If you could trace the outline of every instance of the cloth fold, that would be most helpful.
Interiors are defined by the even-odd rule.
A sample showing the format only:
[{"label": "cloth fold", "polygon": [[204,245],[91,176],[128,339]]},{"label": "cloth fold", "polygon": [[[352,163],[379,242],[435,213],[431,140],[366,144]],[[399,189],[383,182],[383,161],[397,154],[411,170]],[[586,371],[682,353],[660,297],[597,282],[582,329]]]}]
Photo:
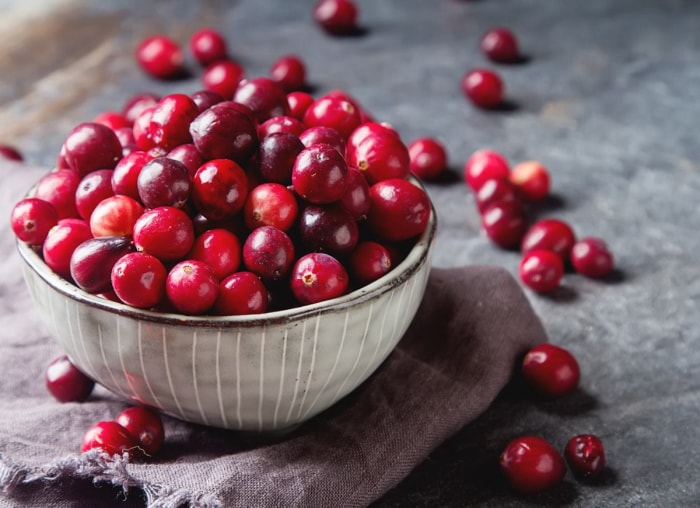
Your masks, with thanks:
[{"label": "cloth fold", "polygon": [[[400,482],[439,445],[485,411],[510,378],[519,359],[528,348],[547,340],[544,328],[515,279],[505,269],[487,265],[432,269],[422,304],[407,333],[383,365],[364,384],[332,408],[287,435],[259,436],[204,427],[165,417],[166,442],[159,455],[147,462],[129,462],[119,457],[107,460],[95,453],[79,454],[83,432],[96,421],[113,418],[127,404],[99,386],[87,402],[62,404],[53,400],[42,384],[46,364],[61,351],[32,312],[32,304],[22,280],[12,235],[7,219],[0,226],[0,370],[0,405],[0,498],[17,506],[40,500],[43,506],[64,506],[67,498],[77,507],[87,479],[124,488],[130,496],[151,507],[178,507],[184,504],[202,507],[282,506],[287,507],[366,506]],[[0,164],[4,182],[0,203],[0,214],[8,218],[11,207],[42,173],[32,169]],[[107,489],[106,495],[113,498],[115,491]]]}]

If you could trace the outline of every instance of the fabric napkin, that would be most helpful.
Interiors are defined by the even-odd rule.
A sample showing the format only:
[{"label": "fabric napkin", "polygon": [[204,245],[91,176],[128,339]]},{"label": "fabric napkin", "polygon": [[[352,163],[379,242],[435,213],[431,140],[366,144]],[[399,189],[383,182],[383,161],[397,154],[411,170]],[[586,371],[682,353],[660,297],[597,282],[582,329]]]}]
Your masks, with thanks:
[{"label": "fabric napkin", "polygon": [[119,457],[108,460],[96,453],[79,454],[83,432],[96,421],[112,418],[127,405],[100,386],[86,402],[61,404],[48,395],[42,380],[47,363],[61,352],[35,313],[21,276],[20,265],[8,219],[12,207],[45,170],[0,162],[0,281],[0,506],[67,506],[230,507],[351,507],[368,505],[397,484],[446,439],[484,412],[509,380],[521,355],[533,345],[546,341],[546,332],[516,280],[504,269],[490,265],[432,269],[424,299],[414,321],[394,352],[369,380],[330,410],[286,435],[264,437],[195,425],[164,416],[166,442],[159,455],[146,462],[131,462]]}]

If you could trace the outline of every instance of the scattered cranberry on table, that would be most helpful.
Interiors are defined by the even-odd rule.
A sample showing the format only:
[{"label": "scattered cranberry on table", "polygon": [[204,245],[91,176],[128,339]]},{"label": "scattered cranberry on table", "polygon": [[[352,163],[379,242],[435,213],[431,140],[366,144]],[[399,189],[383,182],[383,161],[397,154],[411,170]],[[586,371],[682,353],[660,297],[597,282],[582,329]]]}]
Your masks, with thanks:
[{"label": "scattered cranberry on table", "polygon": [[302,90],[306,85],[306,66],[303,60],[298,55],[284,55],[275,60],[271,65],[269,71],[270,77],[281,84],[287,92],[292,92]]},{"label": "scattered cranberry on table", "polygon": [[564,267],[561,257],[553,251],[541,249],[535,249],[524,254],[519,266],[519,275],[522,282],[531,289],[539,293],[548,293],[557,289],[560,285],[564,272]]},{"label": "scattered cranberry on table", "polygon": [[314,7],[313,12],[313,19],[328,33],[334,35],[349,35],[358,32],[358,24],[359,9],[353,0],[319,0]]},{"label": "scattered cranberry on table", "polygon": [[536,250],[548,250],[557,254],[563,262],[567,262],[571,251],[576,241],[575,234],[572,227],[565,221],[553,218],[537,220],[527,231],[522,239],[521,248],[522,253],[526,254],[531,251]]},{"label": "scattered cranberry on table", "polygon": [[96,423],[87,430],[84,434],[81,447],[81,451],[84,453],[94,449],[98,449],[111,456],[116,455],[128,454],[130,457],[136,454],[138,444],[136,440],[127,429],[115,421],[109,420],[105,420]]},{"label": "scattered cranberry on table", "polygon": [[540,201],[547,197],[550,192],[551,180],[549,172],[539,161],[525,161],[517,164],[512,168],[509,176],[510,180],[516,187],[519,191],[524,199],[534,202]]},{"label": "scattered cranberry on table", "polygon": [[442,143],[436,139],[431,137],[422,137],[413,140],[407,146],[410,159],[410,170],[412,174],[420,179],[427,181],[436,180],[445,170],[447,166],[448,160],[446,149]]},{"label": "scattered cranberry on table", "polygon": [[202,84],[206,90],[213,92],[228,100],[232,98],[240,83],[245,78],[245,72],[242,66],[237,62],[230,60],[224,60],[211,63],[206,67],[202,74],[201,78]]},{"label": "scattered cranberry on table", "polygon": [[144,71],[155,78],[164,80],[179,77],[184,73],[184,55],[182,49],[178,43],[169,37],[162,35],[155,35],[143,39],[136,48],[136,59]]},{"label": "scattered cranberry on table", "polygon": [[24,159],[23,155],[14,147],[6,144],[0,144],[0,158],[2,158],[15,161],[22,162]]},{"label": "scattered cranberry on table", "polygon": [[483,109],[492,109],[502,104],[504,98],[505,88],[504,84],[500,76],[494,71],[488,69],[479,68],[468,71],[463,77],[461,83],[463,93],[473,104]]},{"label": "scattered cranberry on table", "polygon": [[577,477],[587,479],[593,479],[600,475],[605,467],[605,452],[603,444],[599,437],[592,434],[582,434],[570,438],[565,447],[564,452],[564,457],[570,468]]},{"label": "scattered cranberry on table", "polygon": [[542,438],[535,436],[523,436],[513,440],[505,447],[500,456],[500,468],[509,484],[515,491],[525,494],[535,494],[551,488],[559,484],[563,479],[566,473],[566,464],[564,459],[554,446]]},{"label": "scattered cranberry on table", "polygon": [[228,60],[229,56],[227,42],[224,36],[217,30],[210,28],[201,28],[191,35],[189,42],[189,50],[201,66],[205,67],[218,61]]},{"label": "scattered cranberry on table", "polygon": [[467,160],[464,167],[464,180],[471,190],[478,191],[485,182],[492,179],[503,180],[508,180],[510,175],[510,167],[508,162],[504,156],[498,152],[488,149],[482,149],[474,152]]},{"label": "scattered cranberry on table", "polygon": [[126,408],[115,417],[114,421],[126,429],[135,440],[137,445],[144,454],[151,457],[157,454],[161,448],[165,437],[164,429],[160,415],[150,410],[140,406],[134,406]]},{"label": "scattered cranberry on table", "polygon": [[579,240],[572,248],[570,254],[571,262],[577,272],[587,277],[594,278],[602,278],[610,274],[614,266],[614,258],[605,241],[599,238],[593,237],[589,237]]},{"label": "scattered cranberry on table", "polygon": [[504,27],[495,27],[488,30],[483,36],[480,42],[481,49],[486,56],[494,62],[503,63],[514,63],[520,61],[522,57],[520,53],[519,45],[517,39],[512,31]]},{"label": "scattered cranberry on table", "polygon": [[61,402],[81,402],[87,399],[93,391],[95,383],[93,379],[86,375],[75,366],[67,355],[63,354],[56,357],[49,363],[45,373],[45,385],[50,394],[57,400]]},{"label": "scattered cranberry on table", "polygon": [[571,393],[578,387],[580,379],[580,368],[577,360],[568,350],[556,345],[548,343],[543,343],[529,350],[522,361],[521,368],[521,375],[531,389],[540,396],[552,399],[563,397]]}]

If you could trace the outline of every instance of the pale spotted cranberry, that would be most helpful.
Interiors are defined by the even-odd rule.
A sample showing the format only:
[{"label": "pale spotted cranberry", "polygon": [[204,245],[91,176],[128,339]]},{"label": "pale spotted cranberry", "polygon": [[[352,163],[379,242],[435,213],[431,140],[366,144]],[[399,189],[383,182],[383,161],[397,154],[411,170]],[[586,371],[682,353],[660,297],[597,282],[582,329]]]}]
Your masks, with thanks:
[{"label": "pale spotted cranberry", "polygon": [[587,277],[596,278],[601,278],[610,274],[614,266],[614,257],[607,244],[604,240],[594,237],[588,237],[580,240],[573,246],[570,255],[571,262],[574,268],[578,273]]},{"label": "pale spotted cranberry", "polygon": [[71,402],[81,402],[87,399],[91,395],[95,384],[94,380],[78,369],[65,353],[53,359],[49,364],[45,373],[45,385],[50,394],[57,400],[62,403]]},{"label": "pale spotted cranberry", "polygon": [[472,103],[481,108],[490,109],[500,105],[503,101],[505,89],[502,79],[496,72],[486,69],[472,69],[465,74],[461,82],[463,93]]},{"label": "pale spotted cranberry", "polygon": [[44,174],[37,183],[34,190],[33,196],[48,202],[52,204],[58,213],[59,218],[74,218],[79,216],[75,200],[76,192],[80,184],[81,178],[79,174],[71,170],[58,170]]},{"label": "pale spotted cranberry", "polygon": [[372,241],[363,241],[358,244],[351,254],[349,268],[351,274],[354,280],[363,285],[378,279],[390,271],[392,267],[392,263],[391,256],[388,249],[380,243]]},{"label": "pale spotted cranberry", "polygon": [[155,35],[143,39],[136,48],[136,60],[144,71],[155,78],[162,79],[170,79],[179,77],[183,75],[185,71],[184,66],[184,55],[180,46],[176,41],[164,35]]},{"label": "pale spotted cranberry", "polygon": [[428,137],[422,137],[416,139],[411,142],[407,146],[410,158],[410,170],[413,175],[423,180],[429,181],[437,179],[447,167],[447,153],[443,144],[434,138]]},{"label": "pale spotted cranberry", "polygon": [[248,192],[248,185],[246,173],[236,162],[228,159],[215,159],[203,164],[196,172],[193,180],[192,199],[199,212],[212,219],[223,219],[232,217],[243,208]]},{"label": "pale spotted cranberry", "polygon": [[161,448],[165,437],[165,433],[162,421],[160,415],[153,411],[139,406],[134,406],[125,409],[118,414],[115,418],[115,422],[119,424],[127,430],[135,439],[137,445],[146,456],[155,456]]},{"label": "pale spotted cranberry", "polygon": [[316,4],[313,11],[313,18],[326,32],[332,35],[347,35],[356,33],[358,30],[358,21],[359,11],[357,5],[351,0],[319,0]]},{"label": "pale spotted cranberry", "polygon": [[180,260],[190,251],[194,242],[194,229],[192,221],[188,215],[180,209],[166,206],[146,210],[136,221],[133,228],[133,240],[137,250],[149,253],[164,262]]},{"label": "pale spotted cranberry", "polygon": [[604,446],[600,438],[592,434],[583,434],[572,437],[567,443],[564,450],[564,457],[573,473],[580,478],[589,479],[593,479],[599,476],[605,468],[606,459]]},{"label": "pale spotted cranberry", "polygon": [[202,28],[194,33],[191,37],[189,43],[189,48],[192,54],[202,66],[207,66],[215,62],[229,59],[228,50],[226,39],[220,32],[211,28]]},{"label": "pale spotted cranberry", "polygon": [[395,178],[378,182],[370,187],[370,196],[371,206],[366,220],[369,228],[379,239],[392,242],[407,240],[422,234],[427,226],[431,212],[430,200],[424,190],[404,179]]},{"label": "pale spotted cranberry", "polygon": [[248,271],[240,271],[230,275],[221,281],[219,288],[219,295],[214,307],[214,313],[221,315],[237,315],[260,314],[266,312],[269,304],[270,298],[269,292],[264,284],[257,275]]},{"label": "pale spotted cranberry", "polygon": [[522,361],[521,374],[528,385],[537,395],[547,398],[560,398],[573,392],[578,386],[580,379],[580,368],[577,360],[569,351],[562,347],[547,343],[543,343],[529,350]]},{"label": "pale spotted cranberry", "polygon": [[474,191],[478,191],[481,186],[487,181],[493,179],[508,180],[510,175],[510,167],[505,157],[501,154],[493,150],[483,149],[475,152],[469,157],[464,166],[464,179],[467,185]]},{"label": "pale spotted cranberry", "polygon": [[543,439],[536,436],[524,436],[511,440],[500,455],[500,468],[511,487],[517,492],[527,494],[534,494],[547,490],[559,484],[563,479],[566,473],[566,464],[560,453],[549,443]]},{"label": "pale spotted cranberry", "polygon": [[517,39],[511,30],[504,27],[495,27],[488,30],[483,36],[480,42],[480,47],[484,54],[494,62],[503,63],[514,63],[521,60],[521,56]]},{"label": "pale spotted cranberry", "polygon": [[293,117],[301,121],[303,118],[307,108],[315,101],[314,97],[309,93],[301,91],[295,91],[287,94],[287,100],[289,108],[289,114]]},{"label": "pale spotted cranberry", "polygon": [[237,62],[230,60],[225,60],[210,64],[204,71],[201,78],[202,84],[206,90],[214,92],[222,97],[227,101],[232,99],[239,85],[245,76],[245,72],[242,66]]},{"label": "pale spotted cranberry", "polygon": [[32,246],[41,246],[49,232],[58,222],[59,218],[58,213],[52,204],[39,198],[32,197],[30,198],[25,198],[15,204],[11,212],[11,225],[13,232],[18,239]]},{"label": "pale spotted cranberry", "polygon": [[244,217],[246,225],[251,231],[258,227],[267,225],[276,227],[284,231],[289,231],[295,223],[298,213],[298,205],[296,196],[292,190],[285,186],[274,182],[267,182],[256,186],[249,193],[244,208]]},{"label": "pale spotted cranberry", "polygon": [[560,285],[564,270],[562,258],[555,252],[549,250],[537,249],[529,251],[523,255],[519,267],[519,275],[521,280],[526,286],[535,291],[541,293],[547,293],[556,290]]},{"label": "pale spotted cranberry", "polygon": [[126,428],[114,421],[110,420],[105,420],[97,423],[90,427],[83,436],[81,447],[81,451],[84,453],[94,449],[98,449],[110,456],[126,454],[131,455],[136,453],[137,441]]},{"label": "pale spotted cranberry", "polygon": [[303,305],[315,303],[335,298],[344,294],[347,290],[349,279],[346,269],[335,257],[325,253],[314,252],[304,255],[297,260],[292,269],[290,279],[290,284],[292,292],[297,301]]},{"label": "pale spotted cranberry", "polygon": [[46,264],[57,274],[67,280],[71,280],[70,265],[70,261],[74,250],[82,243],[92,237],[88,224],[84,221],[80,219],[73,219],[69,218],[60,220],[57,225],[51,228],[48,233],[42,247],[43,258]]},{"label": "pale spotted cranberry", "polygon": [[269,70],[270,77],[281,84],[287,92],[297,91],[302,89],[306,84],[306,66],[299,56],[295,55],[285,55],[274,61]]},{"label": "pale spotted cranberry", "polygon": [[138,219],[144,212],[144,208],[141,203],[134,199],[124,195],[116,195],[106,198],[97,204],[90,216],[89,223],[92,235],[96,237],[107,236],[130,236],[133,232],[134,225]]},{"label": "pale spotted cranberry", "polygon": [[89,293],[100,293],[112,289],[111,277],[112,267],[123,256],[133,250],[133,245],[129,237],[119,236],[93,238],[86,240],[76,247],[71,256],[70,265],[70,271],[72,279],[80,288]]},{"label": "pale spotted cranberry", "polygon": [[248,106],[253,112],[258,123],[262,123],[268,119],[276,116],[289,115],[289,108],[285,89],[281,84],[268,78],[260,77],[245,79],[240,83],[233,96],[234,101]]},{"label": "pale spotted cranberry", "polygon": [[549,195],[551,183],[549,171],[538,161],[527,161],[516,164],[512,169],[509,176],[510,180],[516,187],[523,198],[529,201],[541,201]]},{"label": "pale spotted cranberry", "polygon": [[204,232],[196,237],[192,248],[186,258],[204,262],[211,268],[215,276],[220,280],[238,270],[241,263],[241,244],[237,236],[228,230],[221,228],[215,228]]},{"label": "pale spotted cranberry", "polygon": [[163,300],[165,293],[165,283],[168,272],[162,262],[155,257],[145,252],[132,252],[124,255],[113,265],[110,275],[113,290],[119,301],[136,308],[149,309],[156,306]]}]

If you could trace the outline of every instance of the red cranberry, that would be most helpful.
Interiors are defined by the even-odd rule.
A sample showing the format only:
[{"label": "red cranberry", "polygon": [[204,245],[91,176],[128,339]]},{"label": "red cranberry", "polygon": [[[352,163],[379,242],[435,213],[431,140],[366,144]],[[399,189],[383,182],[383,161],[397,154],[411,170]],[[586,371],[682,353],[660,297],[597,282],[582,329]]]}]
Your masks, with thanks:
[{"label": "red cranberry", "polygon": [[145,211],[137,220],[133,228],[133,240],[137,249],[148,253],[156,257],[163,262],[181,260],[190,250],[194,241],[194,231],[192,221],[188,215],[180,209],[168,206],[164,206]]},{"label": "red cranberry", "polygon": [[567,443],[564,452],[564,457],[572,471],[576,476],[581,478],[592,479],[600,475],[605,467],[605,451],[602,441],[597,436],[590,434],[583,434],[572,437]]},{"label": "red cranberry", "polygon": [[305,147],[309,147],[316,144],[326,144],[331,146],[337,150],[340,154],[345,154],[346,145],[343,136],[334,128],[326,126],[316,126],[305,129],[298,137]]},{"label": "red cranberry", "polygon": [[146,38],[140,42],[136,49],[136,60],[145,72],[158,79],[170,79],[178,77],[184,74],[184,56],[181,48],[178,43],[166,36],[162,35],[155,35]]},{"label": "red cranberry", "polygon": [[359,243],[351,254],[350,263],[350,273],[354,279],[363,285],[378,279],[391,270],[392,266],[391,256],[387,248],[379,243],[372,241],[364,241]]},{"label": "red cranberry", "polygon": [[577,242],[572,248],[570,255],[570,259],[574,268],[578,273],[587,277],[596,278],[601,278],[607,276],[612,270],[614,266],[614,258],[605,241],[599,238],[591,237],[587,237]]},{"label": "red cranberry", "polygon": [[297,137],[302,134],[307,127],[299,120],[291,116],[277,116],[269,119],[258,127],[258,135],[261,140],[271,134],[281,132],[289,133]]},{"label": "red cranberry", "polygon": [[410,159],[410,170],[413,175],[423,180],[429,181],[437,179],[447,167],[447,154],[445,148],[438,140],[428,137],[422,137],[414,140],[407,145]]},{"label": "red cranberry", "polygon": [[106,111],[97,115],[92,121],[106,126],[116,132],[119,128],[129,128],[132,126],[132,122],[128,120],[124,114],[114,111]]},{"label": "red cranberry", "polygon": [[366,218],[371,205],[369,188],[369,184],[364,176],[357,168],[350,166],[348,169],[348,182],[347,189],[344,195],[339,199],[338,203],[352,215],[357,222]]},{"label": "red cranberry", "polygon": [[562,481],[566,473],[566,464],[560,453],[549,443],[541,438],[534,436],[524,436],[512,440],[505,448],[500,456],[500,467],[508,482],[515,491],[526,494],[535,494],[556,486]]},{"label": "red cranberry", "polygon": [[304,63],[297,55],[287,55],[279,58],[270,66],[270,78],[280,83],[284,88],[288,92],[296,91],[302,89],[306,83],[306,68]]},{"label": "red cranberry", "polygon": [[79,216],[85,220],[89,220],[91,214],[98,203],[114,194],[112,187],[112,176],[114,171],[106,169],[104,170],[97,170],[90,173],[81,180],[75,192],[75,203]]},{"label": "red cranberry", "polygon": [[127,430],[135,439],[138,445],[147,456],[154,456],[159,451],[164,441],[165,433],[160,415],[148,409],[138,406],[134,406],[125,409],[116,416],[115,421]]},{"label": "red cranberry", "polygon": [[511,170],[510,177],[511,182],[515,185],[524,199],[531,201],[540,201],[549,195],[550,187],[550,178],[549,173],[545,167],[540,163],[536,161],[526,161],[515,165]]},{"label": "red cranberry", "polygon": [[152,149],[156,146],[154,141],[153,141],[151,129],[151,116],[156,106],[152,106],[143,110],[135,120],[132,128],[135,145],[139,150],[148,151]]},{"label": "red cranberry", "polygon": [[351,214],[342,207],[334,205],[308,205],[302,211],[299,218],[299,234],[303,244],[310,251],[326,252],[335,256],[339,256],[350,253],[355,247],[359,239],[359,232],[357,223]]},{"label": "red cranberry", "polygon": [[42,249],[44,262],[57,274],[67,280],[71,279],[70,266],[70,261],[74,250],[82,243],[92,237],[89,226],[85,221],[78,219],[64,219],[59,221],[57,225],[50,229],[43,244]]},{"label": "red cranberry", "polygon": [[58,213],[52,204],[41,199],[32,197],[23,199],[14,205],[11,214],[11,225],[13,232],[18,239],[32,246],[41,246],[52,227],[56,225],[59,219]]},{"label": "red cranberry", "polygon": [[125,118],[132,124],[136,119],[144,110],[155,106],[160,99],[160,96],[152,93],[140,93],[131,97],[125,104],[122,111]]},{"label": "red cranberry", "polygon": [[165,283],[168,272],[162,262],[155,257],[145,252],[132,252],[124,255],[113,266],[110,274],[112,287],[119,301],[136,308],[150,309],[161,302],[165,294]]},{"label": "red cranberry", "polygon": [[527,231],[522,240],[521,247],[522,254],[535,250],[548,250],[556,253],[565,263],[568,259],[572,248],[576,241],[575,234],[573,230],[569,224],[561,220],[555,219],[542,219],[533,224]]},{"label": "red cranberry", "polygon": [[578,362],[569,351],[561,347],[546,342],[531,349],[524,357],[521,368],[522,376],[535,393],[546,398],[558,398],[569,394],[577,388],[580,378],[580,370]]},{"label": "red cranberry", "polygon": [[122,146],[114,131],[103,125],[92,122],[86,122],[78,125],[69,133],[64,143],[66,152],[65,157],[70,167],[82,177],[92,171],[99,169],[113,169],[122,156]]},{"label": "red cranberry", "polygon": [[176,147],[167,153],[166,157],[181,163],[185,166],[190,177],[193,178],[197,170],[205,162],[199,152],[193,144],[183,144]]},{"label": "red cranberry", "polygon": [[295,161],[300,152],[304,149],[304,145],[298,137],[292,134],[283,132],[277,132],[269,135],[263,138],[258,149],[258,170],[263,179],[267,181],[287,185],[291,184],[292,180],[292,172]]},{"label": "red cranberry", "polygon": [[171,269],[166,278],[166,294],[169,301],[179,312],[190,315],[202,314],[208,311],[214,304],[218,296],[219,281],[209,266],[201,261],[191,260],[186,260],[178,263]]},{"label": "red cranberry", "polygon": [[260,314],[266,312],[269,302],[270,297],[267,289],[261,280],[254,273],[247,271],[240,271],[230,275],[221,281],[219,288],[219,296],[214,307],[214,312],[219,315],[237,315]]},{"label": "red cranberry", "polygon": [[109,455],[133,454],[137,445],[136,440],[126,428],[114,421],[100,421],[88,429],[83,438],[81,447],[81,451],[84,453],[94,449],[98,449]]},{"label": "red cranberry", "polygon": [[207,264],[212,270],[215,276],[220,280],[238,270],[241,262],[241,245],[237,236],[228,230],[221,228],[215,228],[204,232],[196,237],[192,248],[187,257],[190,259],[201,261]]},{"label": "red cranberry", "polygon": [[306,111],[310,104],[314,102],[314,97],[309,93],[301,91],[295,91],[287,94],[287,100],[291,116],[301,121],[303,118]]},{"label": "red cranberry", "polygon": [[523,257],[519,266],[519,275],[522,282],[531,289],[540,293],[545,293],[553,291],[559,287],[564,271],[563,263],[561,257],[556,253],[552,251],[540,249],[535,249],[527,252]]},{"label": "red cranberry", "polygon": [[192,139],[189,130],[190,123],[199,115],[199,109],[192,99],[186,94],[171,94],[162,98],[152,111],[150,118],[150,128],[151,138],[155,145],[167,151],[181,144],[191,143]]},{"label": "red cranberry", "polygon": [[296,158],[292,172],[292,182],[295,192],[311,203],[321,204],[334,202],[341,198],[347,190],[347,182],[348,167],[342,155],[330,145],[316,144],[302,150]]},{"label": "red cranberry", "polygon": [[269,182],[260,184],[251,190],[244,206],[244,215],[246,226],[251,230],[264,225],[274,226],[286,232],[290,230],[295,223],[298,213],[298,206],[295,194],[286,186],[276,183]]},{"label": "red cranberry", "polygon": [[72,279],[80,288],[89,293],[98,293],[107,291],[111,289],[111,273],[113,265],[124,255],[133,250],[133,245],[128,237],[116,236],[114,237],[100,237],[88,239],[76,247],[71,256],[70,265],[70,271]]},{"label": "red cranberry", "polygon": [[137,187],[140,200],[146,208],[154,208],[160,206],[172,206],[178,208],[184,207],[190,195],[190,175],[186,166],[180,162],[166,157],[158,157],[145,164],[139,173],[137,180]]},{"label": "red cranberry", "polygon": [[526,216],[522,208],[518,203],[504,201],[494,203],[486,208],[483,212],[481,218],[482,227],[489,239],[495,244],[503,248],[512,248],[520,244],[528,225]]},{"label": "red cranberry", "polygon": [[212,219],[225,219],[233,216],[243,208],[248,192],[247,176],[244,171],[236,162],[226,159],[216,159],[203,164],[194,175],[192,197],[199,212]]},{"label": "red cranberry", "polygon": [[358,168],[365,176],[370,184],[388,179],[405,178],[409,175],[411,163],[408,149],[401,139],[394,135],[386,132],[381,132],[367,134],[354,149],[349,143],[346,153],[349,164]]},{"label": "red cranberry", "polygon": [[250,233],[244,243],[242,252],[245,268],[263,279],[272,281],[284,278],[288,274],[294,260],[295,252],[292,240],[284,231],[272,226],[261,226]]},{"label": "red cranberry", "polygon": [[272,117],[285,115],[289,115],[289,108],[285,89],[279,83],[268,78],[258,77],[257,78],[245,79],[240,83],[233,96],[234,101],[248,106],[253,112],[259,124]]},{"label": "red cranberry", "polygon": [[196,105],[200,113],[212,106],[221,102],[224,102],[226,99],[220,94],[211,90],[204,89],[193,92],[190,96],[193,101]]},{"label": "red cranberry", "polygon": [[382,181],[370,186],[370,194],[371,206],[366,220],[370,229],[379,239],[389,241],[400,241],[407,240],[422,234],[428,223],[431,212],[431,203],[425,191],[407,180],[395,178]]},{"label": "red cranberry", "polygon": [[485,69],[473,69],[465,74],[462,80],[462,89],[465,96],[477,106],[486,109],[494,108],[502,103],[504,94],[504,85],[499,75],[493,71]]},{"label": "red cranberry", "polygon": [[228,59],[228,52],[227,43],[223,35],[214,29],[208,28],[204,28],[195,32],[191,37],[189,43],[189,48],[192,54],[202,66],[207,66],[212,63]]},{"label": "red cranberry", "polygon": [[488,58],[495,62],[504,63],[514,63],[521,59],[518,42],[513,32],[506,28],[502,27],[495,27],[487,31],[482,38],[480,42],[481,49]]},{"label": "red cranberry", "polygon": [[290,278],[291,290],[297,301],[303,305],[315,303],[331,299],[340,296],[345,293],[348,286],[348,275],[342,264],[334,257],[326,253],[314,252],[305,255],[299,258],[294,265]]},{"label": "red cranberry", "polygon": [[247,113],[243,106],[226,100],[209,108],[196,117],[190,126],[190,131],[194,144],[205,160],[224,158],[233,160],[241,164],[245,163],[250,156],[254,154],[258,147],[257,127],[251,115]]},{"label": "red cranberry", "polygon": [[34,193],[34,197],[44,200],[52,204],[58,213],[59,218],[73,218],[79,216],[75,200],[75,194],[80,184],[81,178],[78,174],[71,170],[64,170],[51,171],[43,175],[35,186]]},{"label": "red cranberry", "polygon": [[335,96],[325,96],[316,100],[307,108],[302,122],[308,127],[322,126],[331,127],[338,131],[343,138],[347,138],[361,123],[361,119],[359,111],[351,102],[341,97]]},{"label": "red cranberry", "polygon": [[128,236],[132,234],[134,226],[137,220],[144,212],[144,208],[139,202],[134,199],[124,195],[116,195],[106,198],[98,203],[90,216],[89,223],[92,235],[96,237],[109,236]]},{"label": "red cranberry", "polygon": [[328,33],[334,35],[346,35],[356,33],[358,29],[357,20],[359,12],[355,3],[351,0],[319,0],[316,4],[313,11],[313,19]]},{"label": "red cranberry", "polygon": [[482,184],[490,179],[508,180],[510,173],[509,165],[504,156],[497,152],[485,149],[474,152],[469,158],[465,164],[464,171],[464,178],[467,185],[474,191],[478,191]]},{"label": "red cranberry", "polygon": [[17,149],[12,146],[7,145],[3,144],[0,144],[0,158],[3,158],[7,160],[19,161],[19,162],[23,161],[23,157],[21,153]]},{"label": "red cranberry", "polygon": [[217,94],[227,100],[232,99],[239,85],[244,78],[245,72],[242,66],[236,62],[231,60],[226,60],[213,63],[206,68],[203,73],[201,78],[204,88]]},{"label": "red cranberry", "polygon": [[80,402],[86,400],[92,392],[95,384],[94,380],[82,372],[73,364],[68,356],[64,354],[53,359],[49,364],[45,373],[45,384],[47,389],[55,399],[61,402]]},{"label": "red cranberry", "polygon": [[486,209],[494,203],[505,202],[518,204],[519,196],[515,187],[507,180],[496,178],[492,178],[483,182],[480,186],[475,195],[475,202],[480,213],[483,214]]},{"label": "red cranberry", "polygon": [[134,151],[126,156],[118,162],[112,174],[112,187],[114,194],[124,195],[135,199],[139,199],[137,182],[139,174],[144,165],[153,158],[147,153],[142,151]]},{"label": "red cranberry", "polygon": [[351,157],[359,145],[369,136],[392,136],[400,140],[399,134],[388,124],[371,121],[369,122],[364,122],[351,133],[347,140],[347,151],[346,156]]}]

